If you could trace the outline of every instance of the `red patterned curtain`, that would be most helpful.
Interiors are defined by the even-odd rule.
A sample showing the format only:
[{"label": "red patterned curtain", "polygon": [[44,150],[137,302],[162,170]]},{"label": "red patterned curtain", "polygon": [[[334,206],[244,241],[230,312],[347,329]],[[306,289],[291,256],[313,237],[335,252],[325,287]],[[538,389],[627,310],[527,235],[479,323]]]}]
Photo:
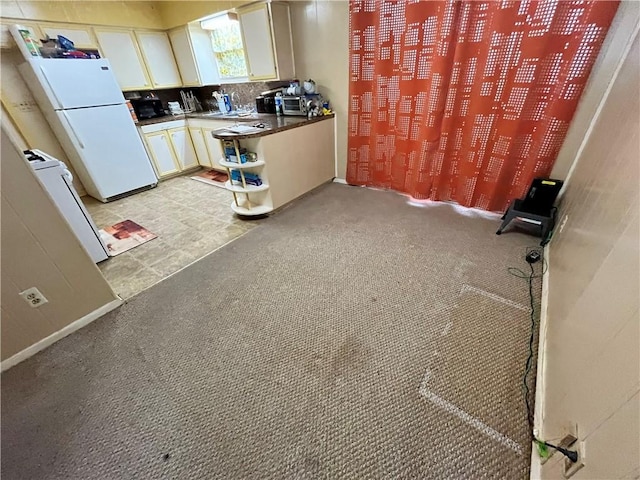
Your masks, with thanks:
[{"label": "red patterned curtain", "polygon": [[419,199],[443,200],[493,211],[503,210],[511,199],[523,196],[534,176],[548,176],[564,138],[593,64],[618,5],[618,1],[528,0],[515,1],[395,0],[352,0],[350,4],[350,85],[348,183],[395,189]]}]

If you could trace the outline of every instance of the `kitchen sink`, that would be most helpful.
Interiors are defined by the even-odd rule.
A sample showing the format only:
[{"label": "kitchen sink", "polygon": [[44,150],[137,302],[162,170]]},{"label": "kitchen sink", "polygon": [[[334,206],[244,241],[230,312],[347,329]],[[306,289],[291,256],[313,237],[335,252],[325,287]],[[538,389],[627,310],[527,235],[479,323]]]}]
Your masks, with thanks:
[{"label": "kitchen sink", "polygon": [[197,118],[214,118],[229,119],[227,120],[238,122],[254,121],[258,118],[254,114],[246,115],[241,116],[235,111],[228,113],[224,113],[216,111],[211,112],[200,112],[192,114],[191,115]]}]

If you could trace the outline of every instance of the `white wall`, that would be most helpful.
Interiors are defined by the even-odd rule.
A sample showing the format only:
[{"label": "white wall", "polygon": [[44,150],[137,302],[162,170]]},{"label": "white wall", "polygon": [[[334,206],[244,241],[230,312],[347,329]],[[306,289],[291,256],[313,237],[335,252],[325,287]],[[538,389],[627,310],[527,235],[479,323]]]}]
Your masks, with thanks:
[{"label": "white wall", "polygon": [[552,178],[565,179],[570,175],[570,170],[578,154],[591,125],[598,108],[612,80],[612,77],[617,65],[621,62],[623,53],[636,24],[640,21],[640,4],[633,0],[623,0],[620,4],[608,33],[590,75],[576,112],[554,165],[551,175]]},{"label": "white wall", "polygon": [[[636,4],[636,21],[627,26],[627,36],[633,39],[617,53],[621,61],[611,67],[617,74],[600,108],[594,108],[598,113],[576,161],[561,207],[561,223],[566,222],[550,244],[548,309],[546,323],[544,370],[541,383],[542,419],[540,436],[546,439],[560,439],[572,425],[577,425],[578,438],[585,444],[585,466],[572,478],[579,479],[639,478],[640,474],[640,195],[640,91],[640,47],[637,32],[637,10],[640,6]],[[562,478],[560,455],[542,467],[542,478]],[[629,12],[630,3],[622,7]]]},{"label": "white wall", "polygon": [[297,78],[304,80],[311,78],[316,81],[322,95],[330,100],[332,108],[336,113],[337,178],[346,179],[349,90],[349,6],[347,1],[310,0],[290,2],[296,73]]},{"label": "white wall", "polygon": [[[1,170],[2,174],[1,203],[2,214],[1,221],[2,264],[1,285],[1,357],[3,361],[105,305],[119,300],[77,239],[31,170],[25,159],[11,142],[3,126],[1,142]],[[17,294],[29,287],[37,287],[50,302],[36,309],[32,308]]]}]

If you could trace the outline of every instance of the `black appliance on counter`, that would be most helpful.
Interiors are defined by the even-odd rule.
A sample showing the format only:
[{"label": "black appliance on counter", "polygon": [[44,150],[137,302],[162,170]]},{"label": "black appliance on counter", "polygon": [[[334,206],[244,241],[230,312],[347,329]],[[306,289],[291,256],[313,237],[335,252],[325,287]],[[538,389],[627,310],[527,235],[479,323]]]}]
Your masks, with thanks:
[{"label": "black appliance on counter", "polygon": [[139,120],[161,117],[166,115],[162,103],[160,99],[156,98],[131,98],[130,101]]},{"label": "black appliance on counter", "polygon": [[267,113],[274,114],[276,113],[275,104],[275,99],[276,93],[282,93],[282,87],[278,87],[261,93],[256,99],[256,109],[257,113]]}]

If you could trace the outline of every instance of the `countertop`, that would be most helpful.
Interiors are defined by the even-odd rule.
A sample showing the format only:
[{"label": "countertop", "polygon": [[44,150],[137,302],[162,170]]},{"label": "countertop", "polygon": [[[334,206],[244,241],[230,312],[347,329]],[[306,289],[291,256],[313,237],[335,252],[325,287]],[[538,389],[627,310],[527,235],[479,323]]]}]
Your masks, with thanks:
[{"label": "countertop", "polygon": [[168,122],[178,120],[184,120],[187,116],[183,114],[181,115],[165,115],[165,116],[148,119],[140,120],[135,124],[138,127],[155,124]]},{"label": "countertop", "polygon": [[228,121],[230,126],[237,122],[252,125],[261,123],[266,126],[259,131],[243,134],[236,134],[229,132],[214,133],[213,136],[219,139],[243,139],[260,137],[302,126],[327,119],[333,118],[334,114],[309,118],[301,116],[278,116],[274,114],[253,114],[249,116],[217,115],[213,116],[202,113],[190,113],[181,115],[170,115],[139,121],[136,125],[139,127],[147,125],[155,124],[190,118],[205,120]]},{"label": "countertop", "polygon": [[[283,131],[288,130],[321,121],[333,118],[334,114],[310,118],[299,116],[279,116],[268,114],[259,114],[247,125],[252,125],[258,123],[264,124],[264,128],[254,132],[248,133],[238,134],[230,132],[218,131],[212,131],[212,137],[219,139],[245,139],[261,137]],[[243,119],[241,123],[247,123],[248,121]]]}]

